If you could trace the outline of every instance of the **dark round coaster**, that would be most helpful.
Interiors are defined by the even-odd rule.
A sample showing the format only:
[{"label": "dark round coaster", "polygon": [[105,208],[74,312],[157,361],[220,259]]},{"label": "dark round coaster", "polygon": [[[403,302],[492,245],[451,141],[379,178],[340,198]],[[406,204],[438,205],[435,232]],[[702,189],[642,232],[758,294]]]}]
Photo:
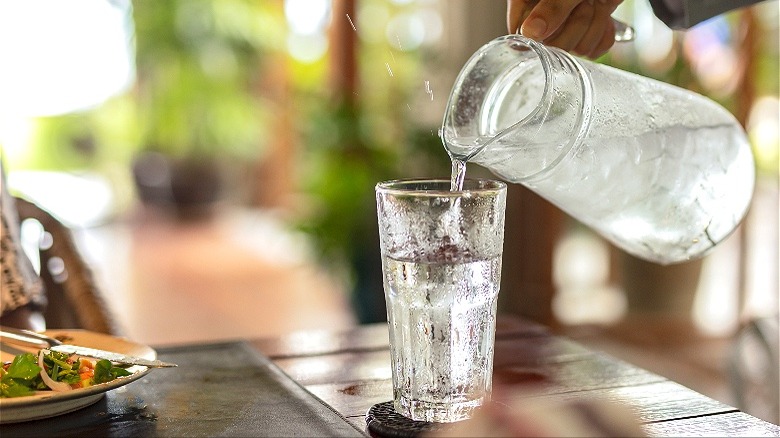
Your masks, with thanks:
[{"label": "dark round coaster", "polygon": [[447,424],[412,420],[395,411],[392,400],[373,405],[366,414],[366,421],[368,429],[372,436],[376,436],[384,438],[413,438],[427,432],[439,430]]}]

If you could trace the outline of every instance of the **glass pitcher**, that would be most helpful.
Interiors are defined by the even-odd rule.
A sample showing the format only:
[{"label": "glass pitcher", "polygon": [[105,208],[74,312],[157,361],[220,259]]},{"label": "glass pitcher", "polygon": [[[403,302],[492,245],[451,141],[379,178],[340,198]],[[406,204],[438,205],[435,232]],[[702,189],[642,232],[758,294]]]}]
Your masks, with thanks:
[{"label": "glass pitcher", "polygon": [[479,164],[505,180],[528,187],[627,252],[644,259],[663,264],[687,261],[705,254],[734,230],[746,213],[752,196],[755,176],[753,156],[745,133],[731,113],[710,99],[678,87],[579,58],[518,35],[507,35],[487,43],[470,58],[456,79],[446,109],[441,135],[451,159]]}]

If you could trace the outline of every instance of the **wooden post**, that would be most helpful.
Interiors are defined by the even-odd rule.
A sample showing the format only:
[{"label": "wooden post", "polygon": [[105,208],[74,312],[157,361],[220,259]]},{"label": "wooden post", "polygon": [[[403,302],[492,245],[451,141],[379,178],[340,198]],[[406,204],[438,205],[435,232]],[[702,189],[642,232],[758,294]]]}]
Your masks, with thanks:
[{"label": "wooden post", "polygon": [[[741,12],[738,28],[738,38],[735,38],[737,47],[738,59],[738,83],[735,88],[738,92],[734,112],[737,119],[742,126],[746,127],[749,115],[754,103],[756,94],[755,85],[757,67],[756,63],[759,53],[759,33],[753,8],[746,8]],[[748,243],[748,227],[743,223],[738,229],[740,253],[739,257],[738,284],[738,302],[741,319],[745,301],[747,298],[747,264],[749,248]]]},{"label": "wooden post", "polygon": [[531,191],[519,185],[509,183],[508,188],[501,292],[499,296],[500,311],[525,317],[552,327],[557,325],[552,310],[552,302],[555,292],[553,280],[553,251],[561,233],[566,216],[562,211]]},{"label": "wooden post", "polygon": [[330,82],[336,100],[351,106],[355,105],[358,82],[357,61],[356,57],[357,33],[351,24],[356,24],[356,0],[334,0],[332,6],[332,22],[329,30],[330,34],[329,54]]},{"label": "wooden post", "polygon": [[292,103],[290,77],[287,55],[281,53],[273,55],[269,64],[270,68],[264,72],[264,77],[260,84],[261,89],[258,93],[268,96],[274,108],[273,113],[273,133],[267,145],[267,149],[261,160],[256,163],[253,170],[253,178],[254,184],[250,194],[252,203],[259,206],[284,209],[290,206],[296,187],[295,168],[297,139],[294,134],[295,130],[294,108]]},{"label": "wooden post", "polygon": [[[297,156],[296,152],[298,141],[294,134],[296,132],[288,54],[284,52],[268,53],[268,59],[264,62],[269,68],[259,69],[262,75],[254,92],[259,95],[266,96],[273,107],[273,120],[270,125],[273,126],[273,132],[267,145],[267,149],[262,158],[253,166],[251,175],[253,183],[249,194],[250,202],[256,206],[285,209],[291,207],[292,200],[297,189],[295,172]],[[274,1],[272,6],[282,10],[283,1]]]}]

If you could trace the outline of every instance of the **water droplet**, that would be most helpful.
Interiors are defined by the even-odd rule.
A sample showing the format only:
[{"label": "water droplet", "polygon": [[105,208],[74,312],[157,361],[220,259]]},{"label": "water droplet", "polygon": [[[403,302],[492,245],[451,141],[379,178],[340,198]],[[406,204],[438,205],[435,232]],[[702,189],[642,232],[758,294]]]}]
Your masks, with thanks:
[{"label": "water droplet", "polygon": [[354,31],[357,31],[355,26],[349,14],[346,14],[346,16],[350,24]]},{"label": "water droplet", "polygon": [[426,80],[424,81],[425,85],[425,90],[428,95],[430,95],[431,101],[435,100],[434,99],[433,92],[430,86],[430,81]]},{"label": "water droplet", "polygon": [[389,64],[390,63],[385,63],[389,76],[393,77],[394,76],[391,68]]}]

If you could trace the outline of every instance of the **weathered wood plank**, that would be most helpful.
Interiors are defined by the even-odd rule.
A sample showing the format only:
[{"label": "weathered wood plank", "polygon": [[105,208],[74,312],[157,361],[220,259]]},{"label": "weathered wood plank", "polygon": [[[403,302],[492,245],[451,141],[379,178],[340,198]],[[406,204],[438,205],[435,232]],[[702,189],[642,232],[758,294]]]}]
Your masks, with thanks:
[{"label": "weathered wood plank", "polygon": [[393,396],[392,387],[392,383],[390,379],[385,380],[367,381],[350,383],[332,384],[309,385],[305,388],[313,393],[343,415],[350,416],[365,414],[368,410],[374,404],[392,400]]},{"label": "weathered wood plank", "polygon": [[303,331],[276,338],[271,338],[256,340],[253,345],[271,359],[312,356],[335,353],[383,350],[388,349],[389,341],[387,328],[386,324],[372,324],[360,326],[346,332],[333,332],[325,330],[309,331]]},{"label": "weathered wood plank", "polygon": [[[323,358],[300,358],[280,361],[279,365],[290,375],[301,383],[311,392],[318,396],[344,415],[356,415],[367,410],[372,404],[392,399],[391,373],[389,367],[389,355],[385,352],[382,357],[376,352],[358,354],[347,354],[335,361],[333,357]],[[650,390],[655,388],[648,384],[668,381],[659,376],[601,355],[594,354],[584,360],[568,362],[542,364],[496,369],[495,383],[502,393],[515,393],[519,391],[529,391],[536,395],[568,394],[564,397],[576,397],[584,392],[598,390],[614,392],[613,398],[620,394],[629,399],[632,392],[624,389],[644,385]],[[656,399],[650,398],[650,402],[658,401],[661,391],[657,390]],[[636,403],[642,405],[641,396],[635,395]],[[315,367],[319,367],[319,375],[311,372]],[[635,394],[642,394],[641,389]],[[714,410],[701,411],[709,413]],[[661,418],[677,418],[670,416]],[[605,396],[611,393],[604,392]]]},{"label": "weathered wood plank", "polygon": [[[599,398],[627,405],[634,413],[650,436],[780,436],[780,427],[753,417],[665,378],[603,353],[593,351],[572,340],[553,335],[540,326],[519,323],[511,318],[504,320],[497,331],[494,367],[495,400],[507,402],[516,397],[534,397],[566,401]],[[387,345],[387,328],[385,324],[376,324],[340,334],[326,333],[308,339],[289,336],[279,339],[258,341],[254,345],[274,358],[275,364],[359,428],[365,430],[364,417],[371,405],[392,399],[390,355]]]},{"label": "weathered wood plank", "polygon": [[[375,351],[389,348],[389,340],[387,328],[387,324],[382,323],[357,326],[353,329],[341,332],[333,332],[325,330],[303,331],[275,338],[261,339],[254,341],[254,346],[268,357],[272,359],[329,354],[350,351]],[[499,315],[496,328],[496,339],[542,336],[549,336],[549,331],[546,327],[528,320],[523,320],[511,315]]]},{"label": "weathered wood plank", "polygon": [[780,426],[772,424],[742,412],[732,412],[723,414],[681,419],[647,424],[643,425],[643,428],[649,436],[678,437],[689,437],[693,436],[704,437],[735,437],[739,436],[750,437],[780,437]]},{"label": "weathered wood plank", "polygon": [[637,421],[647,423],[697,416],[701,416],[734,412],[735,408],[710,398],[672,381],[664,381],[642,385],[584,391],[567,392],[537,396],[521,393],[513,395],[518,398],[533,397],[564,402],[572,402],[578,400],[599,399],[628,406],[636,415]]},{"label": "weathered wood plank", "polygon": [[[534,380],[539,375],[544,380],[551,380],[559,369],[566,369],[561,365],[568,362],[595,360],[600,356],[571,341],[559,337],[546,336],[497,340],[496,344],[494,366],[498,377],[511,382]],[[323,383],[334,383],[381,379],[391,377],[389,349],[371,350],[350,349],[320,355],[302,356],[281,355],[274,359],[275,363],[294,379],[304,385]],[[637,372],[638,368],[627,366],[621,364],[623,372]],[[616,363],[611,367],[612,372],[617,366],[617,360],[613,359]],[[582,364],[580,368],[589,369],[588,364]],[[574,373],[578,367],[573,367],[569,373]],[[610,362],[606,358],[599,361]],[[602,369],[600,364],[595,368]]]},{"label": "weathered wood plank", "polygon": [[282,370],[299,383],[305,386],[332,383],[345,383],[387,379],[391,379],[390,356],[389,349],[380,351],[351,352],[318,356],[277,359],[275,362]]}]

